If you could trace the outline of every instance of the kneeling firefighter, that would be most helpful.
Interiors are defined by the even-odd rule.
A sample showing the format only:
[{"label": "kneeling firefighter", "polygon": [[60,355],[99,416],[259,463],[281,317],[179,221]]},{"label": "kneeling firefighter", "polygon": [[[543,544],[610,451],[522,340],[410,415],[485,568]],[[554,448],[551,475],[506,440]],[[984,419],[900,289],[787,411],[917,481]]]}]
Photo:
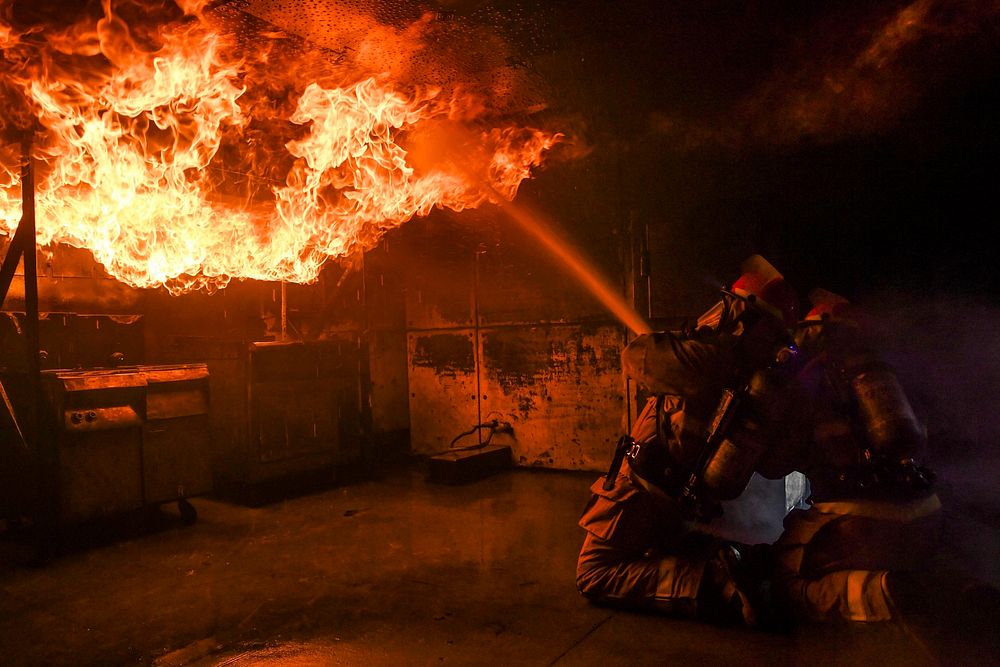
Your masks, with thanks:
[{"label": "kneeling firefighter", "polygon": [[[774,587],[793,617],[822,621],[839,620],[856,622],[907,621],[928,612],[937,617],[964,618],[962,625],[981,623],[979,611],[992,604],[995,616],[1000,592],[956,570],[940,568],[937,557],[942,506],[934,490],[934,473],[917,462],[926,452],[926,436],[892,367],[879,357],[858,312],[845,298],[819,288],[809,295],[813,306],[795,335],[803,360],[793,385],[802,425],[795,437],[776,438],[760,466],[797,469],[809,478],[812,492],[808,509],[795,509],[784,519],[785,530],[774,546]],[[782,443],[792,445],[782,452]]]},{"label": "kneeling firefighter", "polygon": [[716,622],[754,625],[757,619],[752,598],[742,583],[747,560],[743,549],[691,528],[691,521],[709,522],[721,513],[719,501],[735,498],[744,490],[765,447],[767,406],[762,389],[795,352],[790,330],[797,320],[797,296],[778,271],[757,254],[742,263],[742,274],[716,305],[699,318],[694,329],[640,335],[623,350],[623,371],[651,394],[630,434],[621,440],[609,473],[592,484],[592,494],[579,523],[587,531],[578,561],[577,582],[581,594],[596,602],[671,612]]}]

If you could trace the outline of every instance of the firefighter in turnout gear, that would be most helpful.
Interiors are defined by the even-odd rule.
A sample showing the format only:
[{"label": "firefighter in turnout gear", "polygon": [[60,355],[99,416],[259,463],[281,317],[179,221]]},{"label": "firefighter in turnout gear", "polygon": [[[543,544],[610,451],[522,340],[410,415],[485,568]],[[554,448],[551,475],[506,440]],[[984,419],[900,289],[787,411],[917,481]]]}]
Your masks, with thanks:
[{"label": "firefighter in turnout gear", "polygon": [[775,545],[775,586],[793,616],[815,620],[884,621],[902,616],[903,599],[911,597],[910,573],[926,571],[938,545],[941,503],[933,489],[933,473],[916,462],[925,453],[926,437],[892,368],[873,352],[847,300],[822,289],[809,294],[814,307],[799,327],[795,338],[805,360],[793,388],[799,410],[787,420],[784,437],[776,438],[759,466],[780,475],[783,467],[803,472],[811,482],[809,509],[795,509],[785,519],[785,531]]},{"label": "firefighter in turnout gear", "polygon": [[808,509],[795,509],[785,517],[785,530],[774,546],[774,590],[792,618],[820,621],[873,622],[895,620],[912,627],[940,627],[940,621],[965,631],[996,619],[1000,603],[1000,591],[941,561],[941,503],[934,490],[934,473],[918,462],[926,455],[927,438],[892,367],[879,357],[861,314],[844,298],[819,288],[809,295],[813,307],[797,330],[796,341],[804,361],[789,388],[798,409],[787,421],[783,437],[776,437],[757,467],[777,475],[794,468],[807,476],[812,490]]},{"label": "firefighter in turnout gear", "polygon": [[754,625],[757,620],[752,589],[753,549],[725,542],[691,528],[694,521],[707,522],[719,514],[719,501],[737,497],[748,483],[766,439],[754,388],[776,359],[793,350],[790,329],[797,320],[797,297],[778,271],[763,258],[755,255],[743,263],[742,274],[716,305],[699,318],[694,329],[640,335],[623,350],[623,372],[652,394],[628,436],[622,438],[609,473],[591,485],[592,496],[579,520],[586,533],[578,561],[577,582],[579,591],[594,602],[675,613],[715,622]]},{"label": "firefighter in turnout gear", "polygon": [[782,406],[771,422],[768,446],[756,464],[757,473],[775,479],[797,469],[809,479],[811,490],[807,509],[793,509],[784,519],[784,531],[770,550],[768,577],[779,625],[786,629],[791,622],[897,623],[916,641],[947,664],[988,664],[1000,654],[1000,590],[968,573],[940,541],[943,508],[934,488],[934,473],[919,462],[926,453],[927,438],[892,367],[881,358],[863,315],[845,299],[823,289],[809,294],[813,307],[795,333],[798,361],[790,377],[783,377],[768,404]]}]

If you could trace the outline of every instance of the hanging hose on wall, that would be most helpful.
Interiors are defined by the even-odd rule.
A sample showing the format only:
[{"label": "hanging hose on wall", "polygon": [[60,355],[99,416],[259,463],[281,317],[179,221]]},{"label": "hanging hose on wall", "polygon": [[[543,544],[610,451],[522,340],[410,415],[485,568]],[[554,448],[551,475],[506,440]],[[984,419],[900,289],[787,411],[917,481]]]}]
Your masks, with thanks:
[{"label": "hanging hose on wall", "polygon": [[[512,465],[513,459],[511,447],[506,445],[500,446],[490,444],[495,434],[502,433],[513,435],[513,426],[508,422],[496,417],[475,425],[453,438],[448,449],[430,457],[428,475],[429,481],[455,484],[468,482],[488,476]],[[462,439],[479,433],[488,429],[488,434],[480,439],[478,443],[462,447],[456,446]]]},{"label": "hanging hose on wall", "polygon": [[454,450],[457,442],[463,438],[467,437],[485,429],[490,430],[485,439],[474,445],[470,445],[459,449],[466,450],[482,448],[488,445],[496,433],[513,433],[513,427],[509,422],[503,421],[495,418],[489,421],[475,425],[470,429],[459,434],[450,443],[449,450]]}]

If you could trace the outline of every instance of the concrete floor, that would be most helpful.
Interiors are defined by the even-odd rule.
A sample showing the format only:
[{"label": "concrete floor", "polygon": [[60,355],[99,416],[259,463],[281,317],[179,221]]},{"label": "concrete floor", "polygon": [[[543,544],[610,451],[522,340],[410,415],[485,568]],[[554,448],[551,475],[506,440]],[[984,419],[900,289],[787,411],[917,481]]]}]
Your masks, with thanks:
[{"label": "concrete floor", "polygon": [[82,546],[38,568],[23,564],[23,545],[7,535],[0,545],[0,663],[7,665],[156,665],[160,666],[337,665],[652,665],[843,664],[920,665],[951,664],[956,655],[925,646],[900,627],[802,628],[787,636],[720,628],[689,621],[611,610],[590,605],[574,589],[575,560],[583,532],[575,524],[595,474],[516,470],[463,486],[428,485],[419,466],[255,509],[201,497],[193,500],[200,516],[195,526],[184,526],[171,505],[158,528]]}]

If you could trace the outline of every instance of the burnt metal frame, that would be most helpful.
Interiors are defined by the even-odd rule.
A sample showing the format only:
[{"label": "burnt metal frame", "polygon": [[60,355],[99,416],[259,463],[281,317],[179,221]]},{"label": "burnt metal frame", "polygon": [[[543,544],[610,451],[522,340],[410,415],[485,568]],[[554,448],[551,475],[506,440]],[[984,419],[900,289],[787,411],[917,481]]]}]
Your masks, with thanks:
[{"label": "burnt metal frame", "polygon": [[4,403],[21,436],[36,483],[31,511],[36,529],[36,561],[44,562],[53,554],[58,542],[58,531],[56,524],[58,502],[57,467],[57,453],[52,441],[43,431],[41,413],[44,408],[40,361],[39,315],[36,246],[36,219],[34,166],[32,158],[33,132],[27,132],[22,139],[21,187],[22,195],[22,216],[0,267],[0,308],[6,299],[18,264],[23,260],[25,316],[22,328],[25,339],[26,369],[25,383],[27,388],[24,414],[19,423],[4,390]]},{"label": "burnt metal frame", "polygon": [[[22,198],[22,217],[12,238],[0,270],[0,308],[6,299],[17,267],[23,257],[24,281],[25,318],[23,326],[26,345],[27,383],[33,408],[27,430],[37,441],[38,433],[37,414],[41,407],[40,349],[37,271],[34,167],[31,155],[33,136],[29,132],[22,140],[21,188]],[[0,391],[24,445],[29,447],[25,429],[18,421],[1,381]]]}]

